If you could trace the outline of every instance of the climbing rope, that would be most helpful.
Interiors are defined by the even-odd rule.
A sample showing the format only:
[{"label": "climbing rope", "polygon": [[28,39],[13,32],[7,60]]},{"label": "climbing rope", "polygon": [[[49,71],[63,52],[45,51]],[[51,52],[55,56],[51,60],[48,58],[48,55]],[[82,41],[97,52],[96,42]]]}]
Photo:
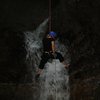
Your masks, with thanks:
[{"label": "climbing rope", "polygon": [[51,0],[49,0],[49,33],[51,30],[51,19],[52,15],[51,10]]},{"label": "climbing rope", "polygon": [[[52,9],[52,4],[51,0],[49,0],[49,32],[52,31],[52,12],[51,7]],[[56,81],[56,57],[54,53],[55,65],[55,83]],[[55,86],[55,100],[57,100],[57,88]]]}]

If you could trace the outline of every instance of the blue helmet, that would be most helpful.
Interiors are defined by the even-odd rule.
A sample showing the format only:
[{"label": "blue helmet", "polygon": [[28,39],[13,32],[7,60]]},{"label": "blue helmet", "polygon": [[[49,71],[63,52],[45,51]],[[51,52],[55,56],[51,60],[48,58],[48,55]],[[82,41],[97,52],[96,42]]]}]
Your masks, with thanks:
[{"label": "blue helmet", "polygon": [[54,38],[57,36],[56,32],[52,31],[51,32],[50,30],[49,35]]}]

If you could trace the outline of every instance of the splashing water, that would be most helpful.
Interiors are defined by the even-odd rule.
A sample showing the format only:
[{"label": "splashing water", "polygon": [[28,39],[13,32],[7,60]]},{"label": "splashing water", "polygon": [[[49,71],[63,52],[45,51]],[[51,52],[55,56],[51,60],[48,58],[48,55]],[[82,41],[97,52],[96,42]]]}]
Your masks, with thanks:
[{"label": "splashing water", "polygon": [[[42,74],[41,74],[39,83],[37,84],[39,84],[37,88],[38,88],[37,94],[33,94],[33,100],[69,100],[70,95],[69,80],[69,76],[67,70],[63,67],[65,66],[58,61],[60,60],[55,59],[51,62],[49,62],[46,64]],[[41,59],[42,49],[42,39],[46,31],[47,27],[48,19],[47,19],[33,32],[25,32],[25,38],[27,54],[26,58],[28,66],[28,69],[31,74],[32,74],[33,78],[34,81],[35,70],[37,69]],[[70,62],[69,56],[68,52],[67,47],[66,47],[57,40],[56,43],[58,45],[57,47],[59,52],[61,52],[63,56],[66,56],[66,61],[67,63]],[[35,85],[34,83],[34,87],[36,87]]]},{"label": "splashing water", "polygon": [[69,82],[68,84],[69,80],[69,77],[67,72],[64,67],[59,61],[60,60],[53,60],[53,62],[51,63],[48,62],[46,65],[44,70],[42,74],[40,80],[41,78],[40,83],[41,81],[40,85],[41,83],[41,88],[40,92],[41,90],[40,99],[38,100],[69,100],[70,93],[69,92]]}]

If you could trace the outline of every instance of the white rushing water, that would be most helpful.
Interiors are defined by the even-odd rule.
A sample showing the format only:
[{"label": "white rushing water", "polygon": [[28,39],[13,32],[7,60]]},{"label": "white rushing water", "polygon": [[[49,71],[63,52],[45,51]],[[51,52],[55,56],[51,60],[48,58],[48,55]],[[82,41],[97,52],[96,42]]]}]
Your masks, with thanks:
[{"label": "white rushing water", "polygon": [[[45,66],[45,67],[40,77],[39,85],[38,90],[36,95],[34,92],[33,96],[33,100],[69,100],[70,96],[69,79],[68,71],[63,67],[65,66],[58,61],[60,60],[55,59],[51,62],[48,62]],[[41,59],[42,49],[42,39],[46,31],[47,27],[48,19],[46,19],[35,31],[31,32],[25,32],[25,39],[27,55],[26,58],[28,66],[28,69],[31,74],[32,74],[33,78],[34,81],[34,76],[36,72],[35,72],[38,67],[39,64]],[[64,46],[64,44],[62,44],[57,40],[56,42],[58,50],[66,59],[66,63],[70,62],[69,55],[67,48],[67,47]]]},{"label": "white rushing water", "polygon": [[41,90],[39,91],[41,91],[40,98],[39,100],[69,100],[70,93],[69,92],[69,78],[68,73],[64,67],[64,65],[63,65],[58,61],[60,60],[53,60],[53,62],[51,63],[48,62],[46,65],[44,70],[40,78],[41,80],[40,79],[41,84],[40,82],[41,86]]}]

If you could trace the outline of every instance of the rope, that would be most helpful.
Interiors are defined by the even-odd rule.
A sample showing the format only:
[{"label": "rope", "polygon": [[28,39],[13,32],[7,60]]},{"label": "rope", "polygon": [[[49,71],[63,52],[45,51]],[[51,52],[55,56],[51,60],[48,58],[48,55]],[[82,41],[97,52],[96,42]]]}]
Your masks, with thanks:
[{"label": "rope", "polygon": [[51,13],[52,15],[51,10],[51,0],[49,0],[49,31],[51,31],[51,16],[52,18]]},{"label": "rope", "polygon": [[[49,0],[49,33],[52,29],[51,30],[52,26],[51,28],[52,24],[52,21],[51,23],[52,17],[52,13],[51,8],[52,4],[51,6],[52,3],[51,0]],[[55,61],[55,83],[56,81],[56,60]],[[56,87],[55,90],[56,94],[54,95],[57,95],[57,89]],[[55,98],[55,100],[57,100],[57,96]],[[54,57],[56,59],[55,54]]]}]

